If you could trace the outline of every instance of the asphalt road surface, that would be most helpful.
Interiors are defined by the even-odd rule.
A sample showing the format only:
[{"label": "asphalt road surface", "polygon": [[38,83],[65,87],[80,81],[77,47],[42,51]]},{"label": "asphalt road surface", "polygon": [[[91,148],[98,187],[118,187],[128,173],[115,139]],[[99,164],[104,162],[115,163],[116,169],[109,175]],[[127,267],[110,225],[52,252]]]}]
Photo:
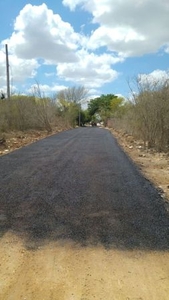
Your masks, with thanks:
[{"label": "asphalt road surface", "polygon": [[118,145],[110,132],[104,129],[86,127],[67,131],[49,137],[4,156],[0,157],[0,231],[1,237],[9,231],[22,238],[27,249],[34,249],[50,241],[70,241],[82,247],[101,245],[106,249],[137,250],[169,250],[169,215],[165,209],[162,199],[151,183],[142,176],[136,167]]}]

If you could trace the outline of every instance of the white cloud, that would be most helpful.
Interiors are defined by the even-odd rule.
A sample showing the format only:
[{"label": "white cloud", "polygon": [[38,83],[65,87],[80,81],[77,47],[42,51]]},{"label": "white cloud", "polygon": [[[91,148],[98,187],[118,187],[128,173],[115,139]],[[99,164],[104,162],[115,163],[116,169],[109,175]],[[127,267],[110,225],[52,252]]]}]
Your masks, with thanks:
[{"label": "white cloud", "polygon": [[55,64],[63,62],[75,62],[79,59],[75,52],[78,47],[79,39],[79,34],[75,33],[71,25],[67,22],[63,22],[60,16],[53,13],[53,11],[47,8],[46,3],[39,6],[35,6],[28,4],[21,10],[14,23],[14,32],[9,38],[1,42],[0,59],[1,67],[0,72],[1,86],[6,85],[6,67],[5,44],[8,44],[10,71],[10,76],[14,83],[23,82],[28,78],[36,77],[38,68],[43,64]]},{"label": "white cloud", "polygon": [[168,43],[165,48],[166,49],[164,49],[167,54],[169,54],[169,43]]},{"label": "white cloud", "polygon": [[118,96],[117,97],[125,99],[124,95],[123,95],[119,93],[114,95]]},{"label": "white cloud", "polygon": [[137,32],[130,28],[113,28],[113,29],[105,27],[106,26],[102,26],[97,29],[96,29],[87,42],[86,46],[90,49],[95,50],[98,48],[102,47],[106,47],[109,49],[107,50],[118,52],[123,58],[131,55],[135,53],[132,52],[137,52],[137,55],[141,54],[143,50],[139,43],[143,42],[145,40],[144,36],[138,34]]},{"label": "white cloud", "polygon": [[[32,78],[37,74],[37,70],[39,66],[38,62],[34,59],[28,60],[21,59],[19,58],[14,54],[10,55],[9,56],[9,71],[11,80],[15,83],[22,82],[28,78]],[[1,67],[0,71],[1,85],[4,84],[5,86],[6,82],[6,56],[4,52],[4,51],[1,50],[0,53],[0,61]]]},{"label": "white cloud", "polygon": [[158,85],[159,86],[167,81],[169,82],[169,71],[159,70],[154,70],[154,71],[148,74],[140,74],[138,77],[139,83],[143,85],[155,87]]},{"label": "white cloud", "polygon": [[26,79],[35,77],[37,73],[37,70],[39,66],[38,62],[34,59],[29,60],[20,59],[14,55],[10,56],[9,55],[10,65],[10,71],[11,75],[14,79],[15,82],[22,82]]},{"label": "white cloud", "polygon": [[[4,41],[1,45],[8,44],[10,56],[9,57],[11,67],[15,82],[22,81],[26,78],[35,77],[39,68],[42,64],[46,65],[53,64],[56,66],[56,75],[67,82],[69,81],[75,84],[82,84],[88,87],[99,87],[116,79],[118,75],[116,71],[112,69],[112,65],[119,62],[122,62],[124,59],[122,55],[105,54],[99,55],[84,50],[87,44],[90,43],[87,36],[76,33],[70,24],[63,21],[59,15],[53,13],[53,11],[47,8],[46,3],[36,7],[28,3],[20,12],[15,21],[14,26],[14,31],[10,38]],[[45,73],[46,78],[52,74]]]},{"label": "white cloud", "polygon": [[55,75],[55,73],[53,72],[51,73],[45,73],[44,75],[47,77],[51,77]]},{"label": "white cloud", "polygon": [[75,9],[77,5],[79,5],[93,15],[93,23],[97,23],[98,27],[92,34],[87,45],[91,49],[95,49],[105,45],[110,51],[115,51],[124,55],[124,56],[141,55],[158,51],[158,49],[165,45],[169,44],[169,37],[168,33],[169,21],[169,1],[167,0],[158,1],[150,0],[118,0],[114,1],[110,0],[64,0],[63,4],[68,6],[71,10]]},{"label": "white cloud", "polygon": [[1,49],[0,54],[0,67],[1,65],[0,72],[0,79],[1,85],[5,84],[6,76],[6,59],[5,54]]},{"label": "white cloud", "polygon": [[96,95],[94,94],[100,95],[101,93],[100,91],[100,94],[98,89],[93,89],[95,88],[91,89],[90,88],[89,94],[88,92],[90,99],[91,97],[91,95]]},{"label": "white cloud", "polygon": [[39,6],[34,6],[28,3],[20,12],[19,16],[16,19],[14,26],[15,30],[8,42],[10,49],[14,51],[18,57],[25,59],[40,58],[57,63],[58,62],[76,62],[77,60],[75,50],[77,49],[80,38],[78,33],[75,33],[73,29],[69,23],[62,21],[61,17],[57,14],[54,14],[53,11],[47,8],[46,3]]},{"label": "white cloud", "polygon": [[142,91],[154,91],[158,90],[166,85],[166,83],[168,87],[169,81],[169,71],[161,70],[157,69],[150,73],[146,74],[142,73],[143,74],[137,74],[139,75],[129,82],[131,91],[130,92],[128,96],[128,100],[129,98],[132,102],[133,97],[134,95],[134,97],[140,93]]},{"label": "white cloud", "polygon": [[[87,11],[92,15],[92,21],[98,27],[88,35],[77,33],[74,29],[68,22],[64,22],[60,16],[49,9],[44,3],[39,6],[28,4],[21,10],[14,23],[14,31],[10,38],[2,42],[2,44],[8,43],[10,56],[9,56],[12,75],[15,83],[23,81],[27,78],[32,78],[36,77],[41,65],[46,65],[53,64],[56,68],[56,74],[52,73],[48,73],[46,67],[44,74],[47,80],[54,75],[67,83],[80,84],[84,85],[88,88],[98,88],[115,80],[119,74],[112,66],[117,63],[123,62],[126,57],[131,56],[154,52],[163,47],[164,51],[169,52],[169,39],[168,32],[169,20],[168,16],[169,10],[169,4],[168,0],[157,1],[149,0],[98,0],[63,0],[63,4],[69,6],[72,11],[78,6]],[[0,76],[2,84],[5,84],[5,61],[0,52],[0,59],[1,65]],[[98,54],[103,52],[104,50],[105,54]]]},{"label": "white cloud", "polygon": [[111,67],[111,63],[112,64],[118,60],[119,60],[120,62],[121,58],[115,58],[112,56],[108,54],[96,55],[94,53],[90,53],[90,55],[87,51],[83,50],[79,50],[81,51],[77,52],[79,59],[78,63],[74,64],[65,64],[67,63],[58,64],[57,69],[58,76],[66,80],[67,81],[72,81],[82,85],[85,85],[91,88],[96,87],[94,88],[99,87],[105,84],[114,80],[118,77],[118,73],[114,70]]},{"label": "white cloud", "polygon": [[76,6],[77,6],[86,2],[86,0],[64,0],[62,1],[64,5],[69,7],[71,11],[75,10]]},{"label": "white cloud", "polygon": [[58,92],[67,88],[65,85],[54,85],[50,86],[45,84],[44,85],[40,84],[39,83],[37,87],[37,84],[33,84],[27,91],[28,93],[33,94],[34,94],[38,87],[39,91],[40,89],[41,94],[47,96],[52,94],[52,93],[54,94]]}]

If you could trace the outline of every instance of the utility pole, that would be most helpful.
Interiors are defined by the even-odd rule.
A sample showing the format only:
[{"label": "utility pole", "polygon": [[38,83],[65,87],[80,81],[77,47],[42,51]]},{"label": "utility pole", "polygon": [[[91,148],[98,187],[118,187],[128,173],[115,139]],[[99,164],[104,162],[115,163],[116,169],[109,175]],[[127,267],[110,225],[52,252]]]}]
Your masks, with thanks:
[{"label": "utility pole", "polygon": [[81,124],[81,104],[79,104],[79,128]]},{"label": "utility pole", "polygon": [[6,69],[7,83],[7,97],[9,101],[10,99],[10,86],[9,71],[9,66],[8,51],[8,46],[6,43],[5,47],[6,53]]}]

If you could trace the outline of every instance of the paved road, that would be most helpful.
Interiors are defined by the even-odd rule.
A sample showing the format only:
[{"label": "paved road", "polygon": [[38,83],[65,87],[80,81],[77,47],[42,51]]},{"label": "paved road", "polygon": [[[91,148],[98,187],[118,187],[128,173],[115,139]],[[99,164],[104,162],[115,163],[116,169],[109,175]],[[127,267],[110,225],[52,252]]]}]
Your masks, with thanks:
[{"label": "paved road", "polygon": [[136,167],[121,149],[109,131],[98,128],[79,128],[74,130],[70,130],[44,139],[7,155],[0,157],[0,214],[1,236],[9,230],[23,238],[27,247],[36,247],[46,241],[65,241],[70,240],[81,246],[96,245],[101,244],[107,249],[113,248],[131,250],[135,249],[148,250],[169,250],[169,216],[164,207],[162,200],[153,186],[141,175]]}]

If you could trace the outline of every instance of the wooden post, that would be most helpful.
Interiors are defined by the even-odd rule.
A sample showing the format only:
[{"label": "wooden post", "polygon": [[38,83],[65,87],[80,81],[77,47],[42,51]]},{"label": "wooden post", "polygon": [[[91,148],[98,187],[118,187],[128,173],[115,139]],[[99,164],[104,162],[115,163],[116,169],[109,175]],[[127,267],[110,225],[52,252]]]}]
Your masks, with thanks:
[{"label": "wooden post", "polygon": [[5,47],[6,53],[6,69],[7,83],[7,98],[10,99],[10,85],[9,70],[9,66],[8,51],[8,46],[6,43]]},{"label": "wooden post", "polygon": [[81,124],[81,104],[79,102],[79,128]]}]

